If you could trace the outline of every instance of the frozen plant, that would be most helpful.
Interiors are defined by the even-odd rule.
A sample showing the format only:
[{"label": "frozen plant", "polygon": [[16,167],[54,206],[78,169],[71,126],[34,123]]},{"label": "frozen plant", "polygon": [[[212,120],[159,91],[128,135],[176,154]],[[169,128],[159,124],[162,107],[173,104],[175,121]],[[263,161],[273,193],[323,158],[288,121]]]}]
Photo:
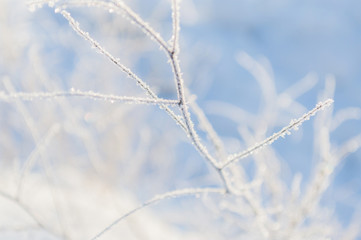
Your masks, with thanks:
[{"label": "frozen plant", "polygon": [[[325,81],[325,88],[314,107],[307,111],[296,99],[315,85],[315,76],[311,74],[281,93],[277,92],[273,77],[265,63],[256,60],[244,52],[238,53],[236,59],[239,65],[252,75],[261,89],[262,107],[257,115],[225,102],[213,102],[210,112],[236,122],[237,139],[224,137],[214,128],[207,112],[198,104],[196,95],[189,86],[180,62],[180,0],[171,0],[171,32],[169,41],[123,1],[117,0],[104,1],[100,0],[56,1],[28,1],[28,9],[50,8],[68,24],[60,31],[61,44],[75,44],[75,51],[83,51],[90,46],[97,54],[87,53],[79,56],[71,81],[54,81],[51,76],[70,77],[48,70],[39,45],[32,46],[28,51],[31,67],[28,81],[16,85],[9,74],[2,76],[1,105],[8,117],[2,126],[6,141],[2,141],[2,184],[0,194],[8,215],[15,216],[15,221],[8,223],[3,219],[2,237],[17,238],[22,231],[30,239],[46,237],[56,239],[301,239],[357,239],[360,235],[359,212],[345,231],[337,222],[329,208],[322,205],[322,197],[330,184],[336,167],[349,154],[358,150],[361,145],[361,134],[356,135],[338,146],[332,146],[330,136],[344,121],[360,118],[360,109],[356,108],[333,113],[332,108],[335,86],[334,76],[328,76]],[[281,138],[289,139],[289,135],[314,116],[314,154],[317,163],[308,181],[302,182],[302,174],[295,174],[288,178],[283,172],[287,167],[272,145]],[[158,58],[147,74],[138,59],[151,58],[152,53]],[[114,33],[115,40],[105,38],[102,31]],[[131,80],[135,85],[118,85],[119,78],[124,82]],[[19,142],[23,142],[22,149],[13,148]],[[169,65],[158,65],[159,58]],[[83,25],[93,30],[95,35],[89,33]],[[20,116],[23,121],[13,121]],[[67,64],[54,61],[56,65]],[[168,84],[173,77],[173,85]],[[49,22],[50,27],[57,23]]]}]

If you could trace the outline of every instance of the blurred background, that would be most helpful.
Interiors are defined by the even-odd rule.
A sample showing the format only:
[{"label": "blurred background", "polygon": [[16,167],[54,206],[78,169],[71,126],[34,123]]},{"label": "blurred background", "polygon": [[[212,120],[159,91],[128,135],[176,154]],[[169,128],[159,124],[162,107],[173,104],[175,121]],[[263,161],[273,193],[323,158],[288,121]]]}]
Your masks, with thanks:
[{"label": "blurred background", "polygon": [[[63,98],[22,100],[5,96],[19,92],[49,92],[78,90],[125,96],[147,96],[136,84],[72,30],[67,21],[51,7],[58,1],[51,1],[39,8],[24,1],[0,0],[0,239],[89,239],[118,217],[155,195],[179,188],[202,187],[218,187],[222,185],[216,173],[197,152],[179,126],[156,105],[136,105],[72,97]],[[323,125],[328,127],[330,149],[342,149],[343,144],[361,134],[361,30],[361,2],[350,0],[341,1],[237,0],[181,0],[180,62],[185,83],[190,92],[189,97],[201,107],[224,143],[227,153],[239,152],[279,130],[314,107],[318,101],[331,97],[336,102],[326,115],[334,117]],[[255,235],[247,235],[233,218],[240,220],[238,214],[222,212],[221,201],[217,196],[214,201],[202,196],[198,199],[169,200],[146,209],[115,228],[104,239],[184,239],[237,239],[240,235],[259,240]],[[159,46],[125,18],[111,11],[92,7],[73,7],[68,11],[91,36],[146,82],[163,98],[176,99],[176,89],[168,59]],[[273,144],[262,157],[265,162],[270,161],[269,171],[276,173],[282,181],[281,192],[291,189],[296,176],[302,176],[300,187],[301,194],[306,191],[322,154],[317,135],[322,124],[313,118],[297,131]],[[320,201],[328,211],[322,218],[334,223],[335,229],[346,229],[361,218],[360,206],[361,192],[361,150],[348,150],[331,175],[329,186]],[[172,37],[171,1],[160,0],[124,1],[168,41]],[[242,163],[247,173],[244,177],[248,182],[257,177],[258,169],[251,156]],[[206,145],[211,148],[204,133],[197,128]],[[342,239],[361,239],[356,236]],[[288,201],[282,198],[281,205]]]}]

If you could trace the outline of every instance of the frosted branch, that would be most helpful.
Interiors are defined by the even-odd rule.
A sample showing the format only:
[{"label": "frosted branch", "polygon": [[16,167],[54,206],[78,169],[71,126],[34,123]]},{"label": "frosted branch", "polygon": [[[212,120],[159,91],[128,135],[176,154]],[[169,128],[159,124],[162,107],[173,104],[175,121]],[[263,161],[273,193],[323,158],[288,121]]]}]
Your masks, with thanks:
[{"label": "frosted branch", "polygon": [[[67,19],[70,25],[73,29],[76,32],[87,41],[103,55],[105,56],[125,73],[127,74],[127,76],[136,81],[139,86],[153,99],[159,99],[157,96],[144,81],[143,81],[134,73],[129,69],[120,63],[119,59],[118,59],[113,56],[106,50],[86,32],[81,29],[78,22],[71,17],[70,13],[63,9],[60,13]],[[187,128],[183,121],[170,109],[166,105],[162,104],[160,107],[166,111],[176,122],[178,124],[187,132]]]},{"label": "frosted branch", "polygon": [[227,193],[225,189],[210,188],[192,188],[188,189],[185,189],[177,190],[158,195],[145,202],[136,208],[135,208],[123,215],[117,219],[103,230],[90,240],[94,240],[98,239],[121,221],[137,212],[142,209],[146,207],[154,204],[166,199],[176,198],[184,196],[192,196],[202,194],[207,194],[212,193],[223,194]]},{"label": "frosted branch", "polygon": [[[191,120],[187,104],[185,103],[184,84],[181,73],[177,56],[178,52],[173,52],[169,50],[167,46],[161,44],[168,54],[173,70],[175,77],[180,108],[183,116],[184,122],[169,109],[165,109],[187,133],[199,152],[216,168],[218,167],[216,160],[210,155],[205,147],[201,142],[194,128],[194,124]],[[131,78],[135,80],[138,84],[143,89],[154,99],[158,99],[155,93],[151,90],[149,86],[138,77],[129,69],[124,66],[114,57],[107,51],[86,32],[81,29],[78,22],[76,22],[66,10],[61,10],[60,13],[66,18],[73,29],[82,37],[86,40],[91,43],[92,46],[100,51],[100,53],[104,55],[115,64]],[[149,25],[144,22],[141,18],[122,2],[113,0],[113,3],[124,11],[131,20],[152,36],[157,36],[157,33],[152,31]],[[173,24],[174,28],[173,39],[176,43],[178,38],[176,33],[179,29],[178,13],[173,13]],[[174,0],[173,5],[174,10],[177,10],[177,5],[176,0]],[[90,3],[96,3],[92,1],[83,1]],[[164,105],[160,107],[166,108],[166,106]]]},{"label": "frosted branch", "polygon": [[160,35],[159,33],[152,29],[152,27],[134,12],[125,4],[122,1],[118,0],[113,0],[112,2],[120,9],[124,11],[125,15],[133,22],[141,28],[145,33],[149,35],[151,39],[156,41],[165,51],[169,51],[168,45],[167,44]]},{"label": "frosted branch", "polygon": [[[188,136],[196,148],[200,153],[218,172],[222,179],[225,179],[221,172],[218,165],[219,165],[214,157],[211,156],[207,149],[203,144],[200,139],[194,127],[194,123],[192,122],[190,114],[188,105],[186,99],[184,80],[183,80],[178,57],[179,52],[178,50],[175,52],[169,52],[168,56],[171,64],[174,76],[179,102],[179,106],[184,120],[186,132],[187,132]],[[175,31],[178,31],[178,27],[175,26]],[[174,24],[178,24],[175,21]],[[177,18],[176,14],[174,17]]]},{"label": "frosted branch", "polygon": [[215,158],[209,153],[207,148],[203,144],[196,131],[190,115],[189,108],[186,100],[185,87],[184,80],[183,79],[178,57],[179,53],[178,41],[179,23],[179,16],[178,1],[174,0],[172,1],[173,35],[173,49],[168,55],[173,72],[179,101],[179,105],[184,121],[187,134],[190,139],[196,148],[199,152],[212,166],[217,171],[223,182],[228,192],[228,185],[224,175],[219,167],[219,165]]},{"label": "frosted branch", "polygon": [[67,19],[70,25],[73,29],[76,32],[87,41],[103,55],[105,56],[118,67],[129,77],[137,82],[138,85],[143,89],[151,96],[154,98],[157,98],[155,93],[151,90],[149,86],[134,73],[128,68],[121,64],[119,60],[113,56],[106,50],[96,41],[91,37],[90,36],[88,32],[86,32],[80,28],[79,23],[75,21],[73,17],[71,17],[70,13],[63,9],[60,13]]},{"label": "frosted branch", "polygon": [[146,34],[153,40],[160,45],[161,48],[168,52],[169,50],[168,45],[157,31],[156,31],[146,22],[137,14],[122,1],[120,0],[113,0],[109,2],[98,0],[100,1],[90,0],[81,0],[79,1],[68,1],[61,5],[56,8],[56,11],[60,11],[69,7],[77,7],[81,6],[96,7],[100,7],[105,9],[110,12],[114,12],[125,17],[129,20],[136,25]]},{"label": "frosted branch", "polygon": [[172,48],[171,53],[174,54],[179,51],[179,33],[180,29],[179,14],[179,0],[172,0],[172,34]]},{"label": "frosted branch", "polygon": [[37,99],[52,99],[62,97],[75,97],[88,98],[96,100],[101,100],[113,103],[116,102],[123,102],[137,104],[154,104],[173,105],[177,105],[179,102],[176,100],[171,100],[159,98],[154,99],[152,98],[143,98],[123,96],[112,95],[97,93],[90,91],[86,92],[78,90],[73,90],[69,92],[35,92],[31,93],[19,92],[10,94],[6,94],[0,91],[0,100],[10,101],[14,99],[20,99],[30,101]]},{"label": "frosted branch", "polygon": [[176,55],[170,55],[170,59],[173,70],[176,83],[180,109],[181,110],[187,131],[189,137],[196,148],[201,154],[214,168],[218,169],[219,167],[217,161],[210,154],[207,149],[202,143],[194,127],[194,123],[192,122],[188,106],[186,100],[184,89],[184,82],[181,76],[181,72],[178,59]]},{"label": "frosted branch", "polygon": [[256,151],[266,146],[271,144],[279,138],[281,137],[285,137],[286,135],[290,135],[290,130],[298,130],[298,129],[303,122],[308,120],[313,116],[319,111],[325,109],[323,108],[330,106],[333,102],[332,98],[325,101],[318,103],[315,108],[314,108],[304,115],[298,119],[294,120],[291,120],[290,124],[282,129],[278,132],[267,138],[263,141],[242,152],[231,155],[225,163],[224,162],[221,168],[224,168],[230,164],[236,161],[244,158],[252,154]]}]

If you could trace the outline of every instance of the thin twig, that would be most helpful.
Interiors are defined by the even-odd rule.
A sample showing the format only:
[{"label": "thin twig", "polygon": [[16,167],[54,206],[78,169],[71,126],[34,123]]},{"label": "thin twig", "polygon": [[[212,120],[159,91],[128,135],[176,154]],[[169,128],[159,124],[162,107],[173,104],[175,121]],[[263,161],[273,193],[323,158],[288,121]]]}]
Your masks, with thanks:
[{"label": "thin twig", "polygon": [[[217,169],[218,165],[216,161],[209,153],[205,146],[201,142],[194,128],[194,125],[190,117],[190,114],[185,100],[184,87],[183,79],[181,77],[181,73],[179,65],[179,62],[177,57],[178,53],[173,52],[166,48],[168,53],[176,81],[179,104],[182,114],[184,122],[177,116],[165,105],[161,105],[171,116],[187,133],[198,151]],[[150,95],[153,99],[158,99],[157,95],[153,92],[147,84],[143,81],[134,73],[129,69],[120,63],[118,59],[114,57],[106,50],[86,32],[81,29],[78,22],[77,22],[71,17],[70,13],[65,10],[61,10],[60,13],[66,18],[73,29],[75,31],[82,37],[89,42],[90,42],[93,47],[97,49],[112,62],[115,64],[125,73],[132,79],[136,81],[138,85]],[[150,27],[146,24],[140,24],[144,21],[136,21],[137,25],[144,29]],[[179,21],[174,21],[173,19],[174,30],[179,32]],[[175,48],[178,49],[178,44],[179,43],[175,42]],[[119,7],[126,5],[120,3]]]},{"label": "thin twig", "polygon": [[73,17],[71,17],[70,13],[65,10],[61,10],[60,12],[63,16],[63,17],[67,19],[70,25],[73,29],[76,32],[87,41],[95,48],[100,51],[101,54],[105,56],[123,71],[127,76],[136,81],[139,86],[143,89],[153,98],[157,98],[156,94],[151,90],[149,86],[134,73],[128,68],[121,64],[119,59],[118,59],[113,56],[96,41],[91,37],[90,36],[88,32],[86,32],[80,28],[79,23],[75,21]]},{"label": "thin twig", "polygon": [[289,125],[283,128],[278,132],[267,138],[263,141],[242,152],[234,154],[229,156],[228,160],[224,163],[223,163],[221,167],[222,169],[226,167],[230,164],[234,162],[244,158],[252,154],[256,151],[266,146],[271,144],[280,137],[285,137],[285,135],[289,135],[290,134],[290,130],[297,130],[302,123],[307,120],[312,116],[316,114],[318,111],[322,110],[326,107],[330,106],[333,102],[332,98],[325,101],[318,103],[315,108],[311,110],[298,119],[294,120],[291,121]]},{"label": "thin twig", "polygon": [[[91,43],[92,46],[99,50],[101,54],[105,56],[132,79],[136,81],[137,83],[151,98],[155,99],[159,99],[157,95],[153,92],[147,84],[143,81],[134,73],[129,69],[120,63],[119,59],[118,59],[113,56],[106,50],[96,41],[92,38],[90,37],[89,33],[86,32],[81,29],[78,22],[77,22],[71,17],[70,13],[63,9],[60,13],[67,19],[70,25],[73,29],[76,32],[87,41]],[[176,122],[178,124],[184,129],[187,129],[183,121],[167,106],[163,104],[159,106],[166,111]]]},{"label": "thin twig", "polygon": [[141,19],[143,18],[140,17],[134,12],[125,4],[122,1],[118,0],[113,0],[112,2],[118,7],[123,10],[126,15],[129,19],[135,23],[147,34],[153,39],[157,42],[158,42],[161,47],[165,50],[169,50],[169,48],[167,44],[160,35],[159,33],[152,29],[150,25]]},{"label": "thin twig", "polygon": [[176,100],[171,100],[159,98],[156,99],[152,98],[142,98],[125,96],[121,96],[105,94],[98,93],[90,91],[86,92],[78,90],[72,90],[69,92],[34,92],[30,93],[22,92],[18,92],[10,94],[6,94],[0,91],[0,100],[10,101],[14,99],[20,99],[24,100],[31,101],[35,99],[51,99],[61,97],[78,97],[89,98],[97,100],[102,100],[107,101],[112,103],[115,102],[123,102],[137,104],[153,104],[174,105],[178,105],[179,102]]},{"label": "thin twig", "polygon": [[186,101],[184,86],[184,82],[181,76],[181,72],[178,59],[176,54],[170,54],[169,55],[176,83],[178,95],[179,103],[180,110],[181,110],[188,136],[191,140],[195,147],[200,153],[211,165],[215,169],[219,175],[223,183],[225,188],[229,191],[229,186],[225,177],[218,163],[214,157],[209,153],[207,149],[202,143],[194,127],[194,123],[192,122],[190,114],[188,105]]},{"label": "thin twig", "polygon": [[208,151],[201,141],[194,127],[194,123],[192,122],[186,97],[184,84],[178,58],[179,52],[179,36],[178,38],[180,27],[179,16],[178,1],[174,0],[172,2],[172,17],[173,31],[172,36],[173,44],[173,48],[170,52],[168,49],[168,55],[172,68],[176,85],[177,93],[179,102],[179,106],[180,110],[181,110],[188,136],[191,140],[195,147],[200,153],[211,165],[217,172],[220,177],[227,192],[230,192],[230,187],[225,175],[221,168],[220,170],[219,164],[216,160]]},{"label": "thin twig", "polygon": [[142,209],[146,207],[154,204],[166,199],[175,198],[176,198],[189,195],[192,196],[200,194],[216,193],[221,194],[225,194],[227,190],[223,189],[211,188],[196,188],[192,189],[185,189],[177,190],[169,192],[159,195],[157,195],[139,206],[126,213],[117,219],[90,240],[94,240],[98,239],[121,221],[126,218]]},{"label": "thin twig", "polygon": [[179,50],[179,33],[180,29],[179,14],[179,1],[177,0],[172,0],[172,29],[173,27],[172,33],[173,31],[172,38],[172,47],[171,52],[176,55]]},{"label": "thin twig", "polygon": [[141,30],[149,36],[153,40],[161,46],[161,48],[167,52],[169,48],[165,40],[161,36],[158,32],[157,32],[146,22],[137,14],[122,1],[120,0],[111,0],[110,2],[99,0],[80,0],[76,1],[67,1],[63,4],[59,4],[56,8],[56,12],[66,9],[70,7],[79,7],[83,6],[94,7],[100,7],[105,9],[111,12],[114,12],[120,15],[122,15],[129,19],[133,23],[139,26]]}]

